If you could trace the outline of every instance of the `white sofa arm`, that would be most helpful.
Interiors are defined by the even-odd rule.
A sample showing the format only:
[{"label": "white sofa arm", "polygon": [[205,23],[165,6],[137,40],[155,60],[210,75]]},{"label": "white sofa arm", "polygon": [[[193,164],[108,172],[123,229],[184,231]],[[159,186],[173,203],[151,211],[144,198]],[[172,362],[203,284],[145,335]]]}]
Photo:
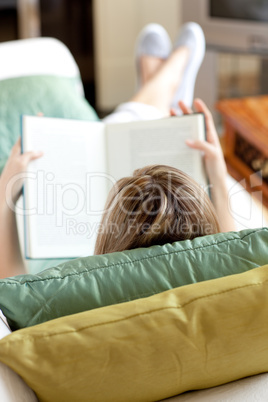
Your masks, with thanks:
[{"label": "white sofa arm", "polygon": [[[21,377],[14,372],[14,371],[4,364],[0,362],[0,396],[1,402],[19,402],[17,401],[26,402],[36,402],[38,401],[34,393],[21,378]],[[0,340],[4,337],[9,335],[11,332],[7,325],[5,324],[4,320],[0,309]]]},{"label": "white sofa arm", "polygon": [[[50,75],[73,78],[80,77],[80,74],[78,66],[74,58],[68,48],[60,41],[54,38],[33,38],[31,39],[25,39],[0,43],[0,80],[24,76],[39,75]],[[83,89],[82,84],[78,89],[79,93],[83,96]]]}]

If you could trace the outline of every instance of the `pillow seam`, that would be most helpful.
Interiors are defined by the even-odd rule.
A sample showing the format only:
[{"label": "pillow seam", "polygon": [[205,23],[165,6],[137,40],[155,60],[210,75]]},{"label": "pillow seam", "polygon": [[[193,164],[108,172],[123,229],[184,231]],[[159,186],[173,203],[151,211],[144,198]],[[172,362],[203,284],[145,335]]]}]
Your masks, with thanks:
[{"label": "pillow seam", "polygon": [[18,281],[16,282],[7,282],[4,278],[5,284],[10,285],[26,285],[31,283],[48,281],[49,280],[60,280],[74,276],[86,274],[90,274],[91,272],[103,269],[109,269],[112,267],[125,265],[152,259],[181,253],[189,251],[195,251],[195,250],[199,251],[206,248],[213,246],[218,245],[232,241],[243,240],[247,237],[253,234],[261,232],[263,230],[267,233],[268,228],[264,228],[247,234],[242,237],[233,238],[231,239],[227,239],[207,245],[200,246],[195,248],[191,248],[180,250],[168,252],[160,254],[154,256],[150,256],[130,261],[114,263],[107,265],[109,266],[102,265],[104,266],[94,267],[89,270],[84,270],[80,272],[70,273],[60,277],[38,278],[26,281],[22,283]]},{"label": "pillow seam", "polygon": [[[53,334],[47,335],[39,335],[33,337],[37,338],[44,338],[73,333],[83,331],[89,329],[111,324],[125,321],[141,316],[166,310],[173,309],[182,309],[195,302],[208,298],[219,296],[223,294],[233,292],[233,291],[247,288],[255,286],[259,286],[268,283],[268,279],[264,281],[252,284],[248,284],[241,286],[237,286],[231,289],[224,290],[220,292],[208,294],[195,298],[181,305],[165,307],[162,307],[133,315],[119,319],[91,325],[80,328],[74,331],[71,330]],[[32,335],[28,335],[27,337],[32,337]],[[25,335],[24,338],[25,340]]]}]

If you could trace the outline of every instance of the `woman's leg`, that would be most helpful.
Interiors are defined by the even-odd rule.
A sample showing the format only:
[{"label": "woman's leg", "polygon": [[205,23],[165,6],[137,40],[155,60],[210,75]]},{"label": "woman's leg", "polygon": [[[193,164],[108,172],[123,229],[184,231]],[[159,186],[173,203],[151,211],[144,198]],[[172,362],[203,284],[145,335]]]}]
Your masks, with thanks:
[{"label": "woman's leg", "polygon": [[161,25],[157,24],[149,24],[143,28],[138,37],[136,42],[135,57],[135,61],[137,73],[137,89],[139,89],[150,80],[159,69],[162,65],[165,60],[167,60],[171,53],[172,49],[172,44],[169,36],[167,32]]},{"label": "woman's leg", "polygon": [[[167,32],[163,27],[157,24],[149,24],[142,30],[137,39],[135,53],[135,61],[137,73],[137,91],[139,92],[155,74],[161,67],[170,55],[172,48],[171,42]],[[123,103],[116,108],[114,112],[102,120],[108,123],[114,123],[127,122],[139,120],[152,120],[164,117],[159,109],[152,105],[148,105],[142,102],[131,101]]]},{"label": "woman's leg", "polygon": [[163,116],[168,116],[170,113],[170,109],[173,98],[178,87],[180,86],[182,79],[189,57],[190,52],[187,47],[183,46],[173,51],[169,58],[165,61],[157,71],[142,87],[131,100],[133,102],[139,102],[156,108],[161,112]]},{"label": "woman's leg", "polygon": [[145,27],[146,35],[142,37],[142,43],[139,48],[143,48],[143,53],[136,57],[138,76],[138,81],[142,86],[130,101],[122,104],[110,115],[103,120],[108,123],[114,123],[126,121],[143,120],[161,118],[169,115],[171,106],[177,104],[178,100],[182,100],[190,106],[192,102],[194,89],[194,85],[197,73],[203,59],[205,48],[205,42],[202,30],[196,23],[190,23],[183,26],[176,41],[176,47],[167,59],[162,56],[167,54],[168,45],[162,37],[160,33],[156,34]]},{"label": "woman's leg", "polygon": [[149,120],[169,116],[171,103],[174,95],[180,83],[189,55],[188,49],[184,47],[176,50],[172,54],[165,62],[158,58],[146,55],[142,57],[140,65],[140,76],[142,80],[142,86],[129,102],[122,104],[110,115],[103,120],[107,123],[125,122],[139,120]]}]

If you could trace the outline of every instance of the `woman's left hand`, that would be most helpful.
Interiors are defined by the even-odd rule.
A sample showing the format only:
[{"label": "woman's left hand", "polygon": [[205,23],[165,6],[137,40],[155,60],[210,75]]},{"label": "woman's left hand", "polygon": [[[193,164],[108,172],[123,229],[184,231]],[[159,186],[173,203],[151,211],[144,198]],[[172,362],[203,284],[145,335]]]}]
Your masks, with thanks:
[{"label": "woman's left hand", "polygon": [[[205,104],[201,99],[195,99],[194,104],[195,110],[204,114],[205,118],[207,137],[206,141],[196,140],[187,140],[186,143],[189,147],[203,151],[204,155],[205,164],[208,176],[211,184],[215,185],[222,181],[226,179],[227,170],[222,150],[211,113]],[[191,114],[194,112],[188,107],[180,100],[179,106],[184,114]],[[175,115],[174,111],[171,111],[171,115]]]},{"label": "woman's left hand", "polygon": [[[212,115],[203,101],[195,98],[194,103],[195,110],[198,112],[204,113],[205,117],[207,137],[206,141],[193,140],[187,140],[186,142],[189,147],[202,151],[204,154],[205,164],[211,187],[211,194],[213,203],[217,213],[220,225],[221,231],[226,232],[235,230],[235,223],[229,205],[229,198],[227,184],[226,180],[227,176],[227,170],[222,150],[213,120]],[[179,102],[179,105],[184,114],[190,114],[194,112],[182,102]],[[171,111],[171,115],[175,115],[174,111]]]}]

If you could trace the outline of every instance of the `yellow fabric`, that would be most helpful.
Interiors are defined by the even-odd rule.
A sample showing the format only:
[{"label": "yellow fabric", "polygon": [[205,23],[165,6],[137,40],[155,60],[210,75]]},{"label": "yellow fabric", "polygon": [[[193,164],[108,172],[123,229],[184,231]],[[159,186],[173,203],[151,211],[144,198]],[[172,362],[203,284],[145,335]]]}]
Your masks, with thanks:
[{"label": "yellow fabric", "polygon": [[40,401],[58,402],[101,401],[127,402],[155,401],[190,390],[211,387],[247,376],[268,371],[268,265],[245,273],[177,288],[151,297],[89,311],[55,320],[15,332],[0,341],[0,360],[18,372],[21,376],[37,394]]}]

